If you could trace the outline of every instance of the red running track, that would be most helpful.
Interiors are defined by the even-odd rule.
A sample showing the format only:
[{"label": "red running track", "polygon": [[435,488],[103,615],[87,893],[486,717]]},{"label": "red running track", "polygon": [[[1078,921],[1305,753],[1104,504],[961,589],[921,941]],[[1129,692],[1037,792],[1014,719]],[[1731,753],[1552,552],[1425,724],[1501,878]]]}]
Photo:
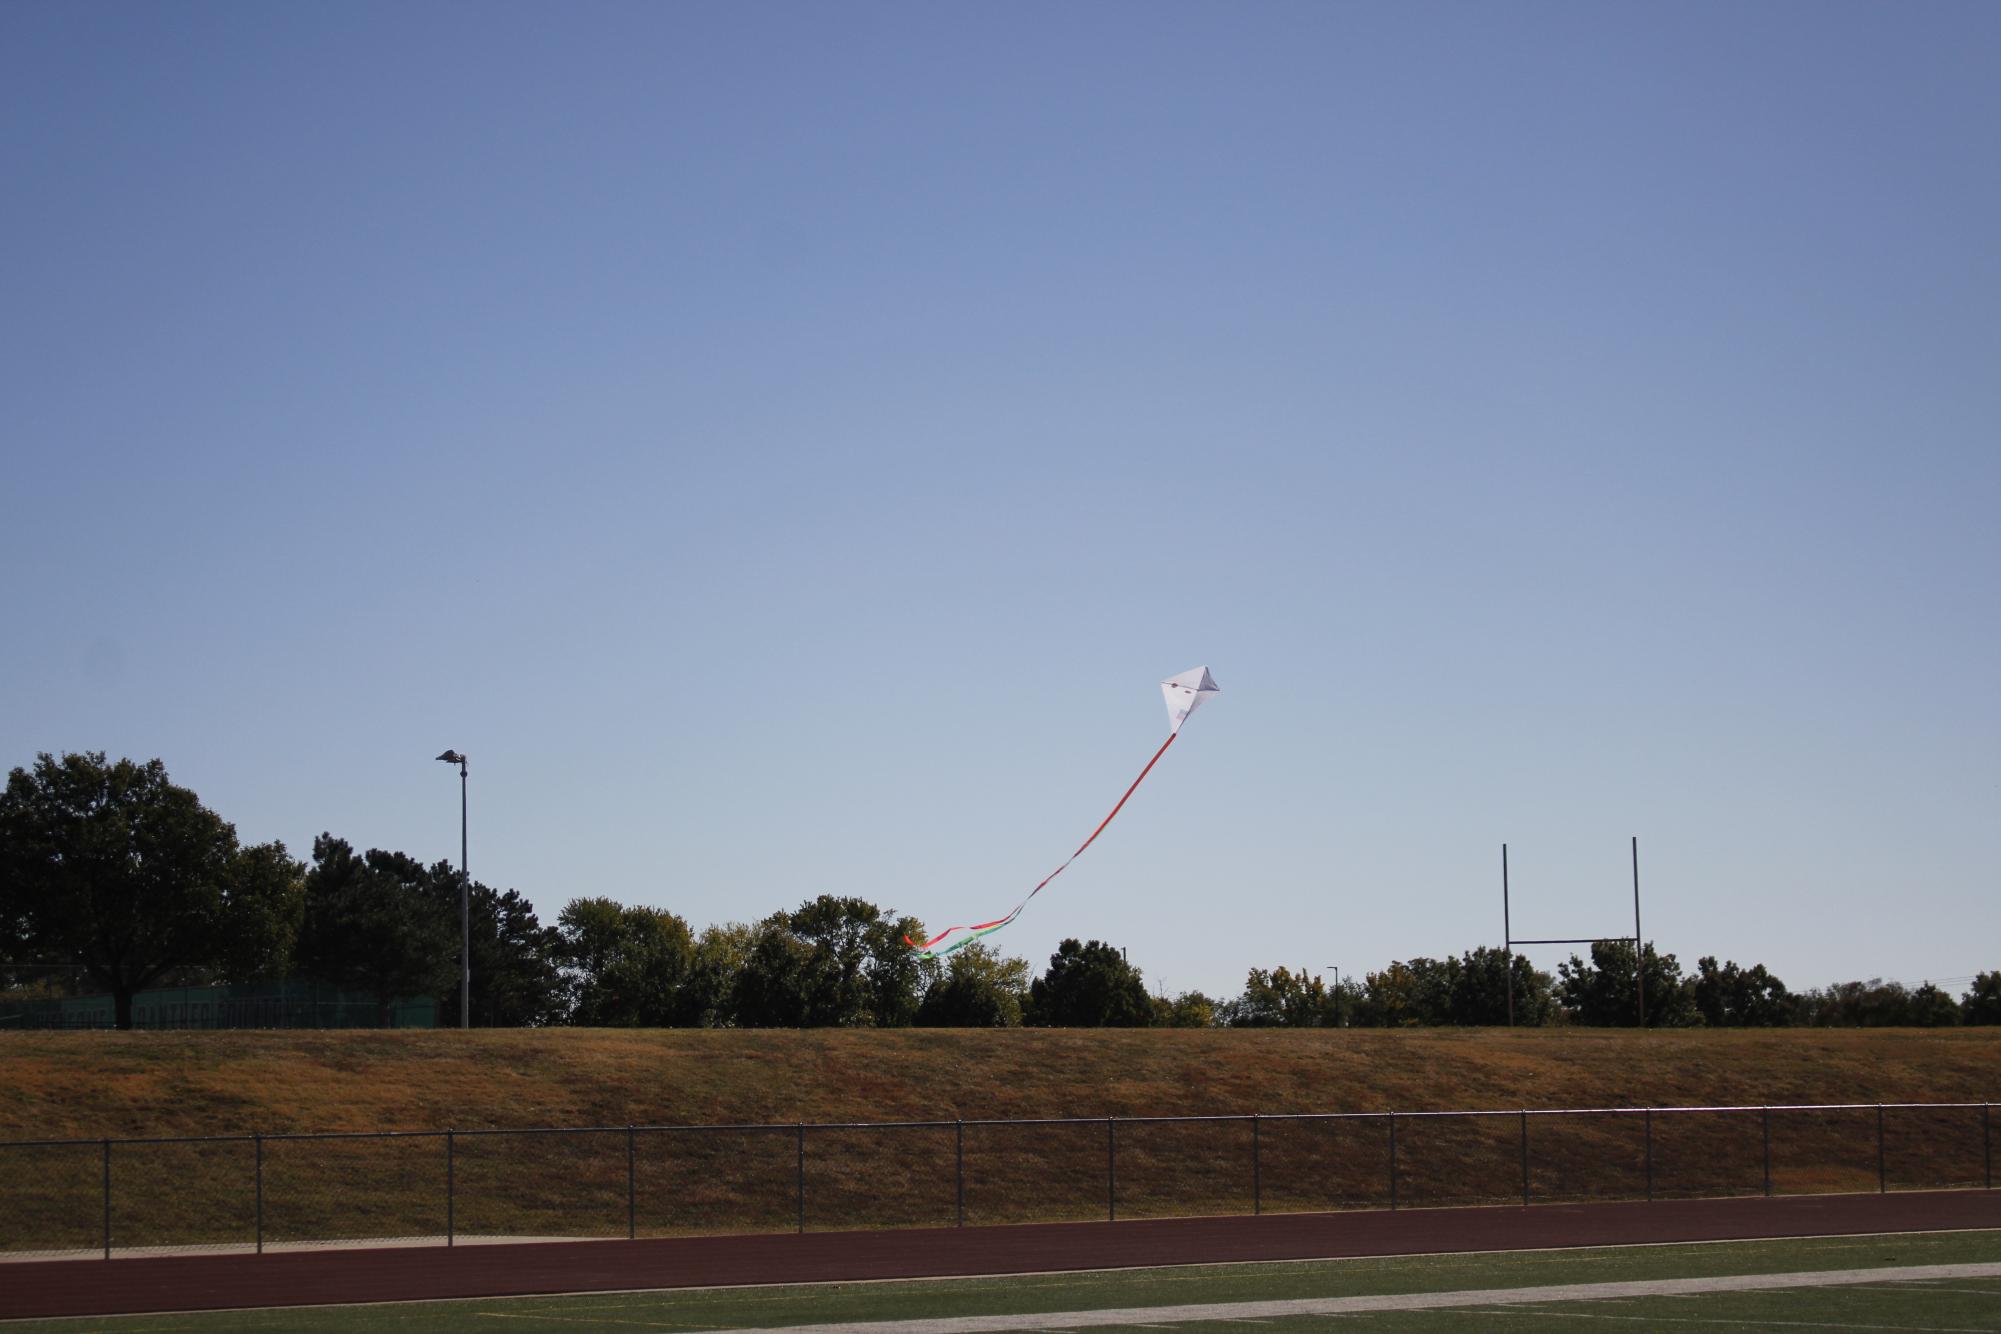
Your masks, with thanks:
[{"label": "red running track", "polygon": [[2001,1192],[1948,1191],[1605,1204],[1408,1210],[884,1231],[399,1248],[0,1263],[0,1319],[823,1281],[981,1275],[1159,1265],[1324,1258],[2001,1227]]}]

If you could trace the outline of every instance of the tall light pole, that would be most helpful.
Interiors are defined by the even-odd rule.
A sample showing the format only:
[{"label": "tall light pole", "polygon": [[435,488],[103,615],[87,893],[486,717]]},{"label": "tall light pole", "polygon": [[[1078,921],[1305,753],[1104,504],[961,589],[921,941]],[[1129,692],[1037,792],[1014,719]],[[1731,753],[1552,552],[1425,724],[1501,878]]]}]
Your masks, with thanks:
[{"label": "tall light pole", "polygon": [[460,1008],[460,1025],[463,1030],[469,1027],[470,975],[469,883],[467,871],[467,757],[462,753],[449,749],[436,758],[440,761],[459,764],[461,781],[461,880],[460,891],[461,943]]}]

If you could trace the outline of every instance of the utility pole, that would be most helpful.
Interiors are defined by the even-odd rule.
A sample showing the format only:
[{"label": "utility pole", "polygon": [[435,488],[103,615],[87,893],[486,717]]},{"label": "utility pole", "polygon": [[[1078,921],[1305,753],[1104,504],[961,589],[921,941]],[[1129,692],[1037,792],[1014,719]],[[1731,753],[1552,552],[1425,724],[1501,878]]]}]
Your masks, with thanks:
[{"label": "utility pole", "polygon": [[460,1011],[460,1028],[469,1029],[470,977],[469,881],[467,870],[467,782],[468,762],[465,754],[449,749],[436,758],[440,761],[459,764],[461,781],[461,872],[460,895],[461,939]]}]

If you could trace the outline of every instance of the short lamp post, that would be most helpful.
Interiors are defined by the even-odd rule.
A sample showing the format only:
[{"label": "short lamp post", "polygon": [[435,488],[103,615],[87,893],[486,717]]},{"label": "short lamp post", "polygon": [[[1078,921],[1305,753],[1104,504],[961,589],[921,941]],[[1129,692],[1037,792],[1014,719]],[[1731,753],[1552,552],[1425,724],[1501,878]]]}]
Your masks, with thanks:
[{"label": "short lamp post", "polygon": [[462,753],[449,749],[437,757],[439,761],[458,764],[461,778],[461,874],[460,897],[461,937],[460,1003],[460,1028],[469,1028],[470,974],[469,881],[467,873],[467,808],[466,799],[467,757]]}]

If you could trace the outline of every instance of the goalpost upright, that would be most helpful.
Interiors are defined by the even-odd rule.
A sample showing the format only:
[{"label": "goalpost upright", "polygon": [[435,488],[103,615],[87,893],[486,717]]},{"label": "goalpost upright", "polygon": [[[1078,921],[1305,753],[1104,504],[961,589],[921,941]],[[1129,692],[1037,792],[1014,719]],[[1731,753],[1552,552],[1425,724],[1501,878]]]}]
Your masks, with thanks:
[{"label": "goalpost upright", "polygon": [[1504,949],[1507,969],[1506,990],[1508,1027],[1514,1027],[1513,982],[1514,945],[1519,944],[1593,944],[1610,941],[1630,941],[1635,947],[1636,999],[1639,1027],[1645,1027],[1644,950],[1642,940],[1641,911],[1637,836],[1631,836],[1631,858],[1634,914],[1634,933],[1630,936],[1603,936],[1584,938],[1519,939],[1512,937],[1508,851],[1505,841],[1501,846],[1504,914]]}]

